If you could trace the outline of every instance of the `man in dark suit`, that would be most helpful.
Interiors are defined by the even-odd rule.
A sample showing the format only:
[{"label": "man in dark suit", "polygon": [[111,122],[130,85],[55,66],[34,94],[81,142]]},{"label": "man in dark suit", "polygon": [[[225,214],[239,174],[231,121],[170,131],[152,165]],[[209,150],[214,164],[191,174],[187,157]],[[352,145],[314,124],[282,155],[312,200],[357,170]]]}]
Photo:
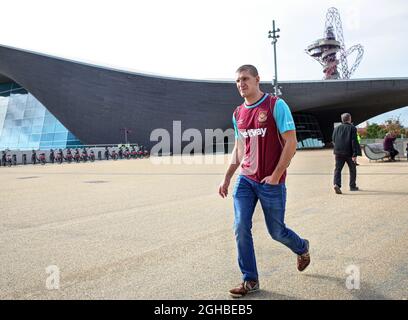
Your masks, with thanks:
[{"label": "man in dark suit", "polygon": [[337,194],[341,194],[341,172],[346,162],[350,172],[350,179],[349,183],[350,191],[358,191],[359,189],[356,185],[356,159],[359,152],[359,144],[357,138],[357,129],[351,122],[351,116],[348,112],[341,115],[342,124],[336,127],[334,130],[332,138],[334,145],[335,162],[334,181],[334,189]]}]

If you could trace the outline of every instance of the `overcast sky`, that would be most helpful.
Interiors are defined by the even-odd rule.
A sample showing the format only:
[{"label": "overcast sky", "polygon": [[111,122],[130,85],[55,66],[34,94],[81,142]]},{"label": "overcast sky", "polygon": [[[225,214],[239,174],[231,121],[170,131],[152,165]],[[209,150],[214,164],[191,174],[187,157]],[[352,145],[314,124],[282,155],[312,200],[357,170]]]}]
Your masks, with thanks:
[{"label": "overcast sky", "polygon": [[[278,76],[280,80],[318,80],[322,78],[322,67],[305,53],[304,49],[315,40],[322,37],[327,9],[333,5],[339,9],[342,18],[346,48],[358,43],[364,45],[365,55],[353,78],[408,77],[408,44],[406,40],[408,31],[408,0],[315,0],[311,1],[289,0],[280,2],[269,0],[204,0],[171,0],[141,1],[133,0],[97,1],[75,0],[22,0],[18,1],[0,0],[2,30],[0,34],[0,44],[36,51],[80,61],[127,70],[194,79],[232,79],[237,66],[247,63],[257,65],[261,75],[261,80],[270,81],[273,76],[273,48],[267,36],[274,18],[281,31],[278,46]],[[350,57],[350,65],[356,57]]]}]

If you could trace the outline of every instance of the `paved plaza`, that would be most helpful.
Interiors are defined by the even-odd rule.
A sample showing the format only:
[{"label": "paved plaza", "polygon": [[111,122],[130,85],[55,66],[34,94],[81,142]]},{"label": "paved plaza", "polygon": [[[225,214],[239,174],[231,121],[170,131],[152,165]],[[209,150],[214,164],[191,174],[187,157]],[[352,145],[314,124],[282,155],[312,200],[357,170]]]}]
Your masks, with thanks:
[{"label": "paved plaza", "polygon": [[[240,282],[241,276],[237,263],[233,226],[232,185],[227,199],[221,199],[216,191],[227,166],[224,155],[217,155],[218,164],[155,164],[149,159],[140,160],[98,161],[94,163],[31,165],[0,169],[0,299],[229,299],[228,290]],[[348,168],[343,169],[343,195],[336,195],[332,188],[334,160],[331,149],[314,151],[298,151],[290,166],[287,181],[288,194],[286,224],[301,236],[310,240],[312,263],[303,273],[296,270],[296,256],[285,247],[271,239],[267,232],[259,204],[254,216],[253,231],[261,290],[244,299],[408,299],[408,162],[369,162],[365,157],[359,158],[357,183],[362,191],[348,192]],[[211,162],[211,157],[196,156],[189,160]],[[176,162],[181,158],[161,157]]]}]

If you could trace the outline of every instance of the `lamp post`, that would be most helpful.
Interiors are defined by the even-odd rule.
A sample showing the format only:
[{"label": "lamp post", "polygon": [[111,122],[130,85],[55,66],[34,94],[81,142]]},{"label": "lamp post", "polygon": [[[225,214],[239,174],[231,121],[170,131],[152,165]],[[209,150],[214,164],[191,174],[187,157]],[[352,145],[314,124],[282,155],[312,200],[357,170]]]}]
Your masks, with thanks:
[{"label": "lamp post", "polygon": [[131,133],[131,130],[128,128],[121,128],[120,130],[122,131],[123,129],[125,136],[125,144],[128,144],[128,133]]},{"label": "lamp post", "polygon": [[272,31],[268,31],[268,38],[272,38],[272,42],[271,43],[274,47],[274,63],[275,75],[273,83],[274,92],[273,92],[275,96],[278,96],[282,94],[280,89],[282,88],[278,86],[277,66],[277,61],[276,46],[277,40],[280,36],[276,33],[280,32],[280,28],[275,29],[275,20],[273,20],[272,25]]}]

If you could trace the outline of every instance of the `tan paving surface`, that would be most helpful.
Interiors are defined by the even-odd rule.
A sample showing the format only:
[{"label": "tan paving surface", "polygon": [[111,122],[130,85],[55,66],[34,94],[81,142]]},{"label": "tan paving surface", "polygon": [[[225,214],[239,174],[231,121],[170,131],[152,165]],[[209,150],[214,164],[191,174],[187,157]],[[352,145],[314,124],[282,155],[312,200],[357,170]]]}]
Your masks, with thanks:
[{"label": "tan paving surface", "polygon": [[[0,198],[0,299],[230,299],[226,293],[241,277],[236,261],[235,243],[232,229],[233,217],[231,197],[223,201],[217,194],[217,188],[227,164],[198,165],[153,165],[150,160],[123,160],[92,163],[0,168],[1,185]],[[344,195],[335,195],[332,189],[332,174],[334,163],[331,151],[299,151],[290,168],[287,182],[288,194],[286,224],[311,242],[312,263],[304,273],[296,272],[295,257],[287,248],[271,239],[267,233],[260,206],[255,211],[253,231],[262,291],[247,299],[408,299],[408,162],[370,163],[364,158],[359,158],[358,183],[362,190],[356,194],[345,190]],[[51,291],[46,288],[46,266],[57,265],[60,272],[60,289]],[[346,288],[346,268],[350,265],[358,266],[361,278],[360,289],[350,290]],[[348,180],[347,168],[342,178]],[[217,156],[219,162],[224,156]]]}]

